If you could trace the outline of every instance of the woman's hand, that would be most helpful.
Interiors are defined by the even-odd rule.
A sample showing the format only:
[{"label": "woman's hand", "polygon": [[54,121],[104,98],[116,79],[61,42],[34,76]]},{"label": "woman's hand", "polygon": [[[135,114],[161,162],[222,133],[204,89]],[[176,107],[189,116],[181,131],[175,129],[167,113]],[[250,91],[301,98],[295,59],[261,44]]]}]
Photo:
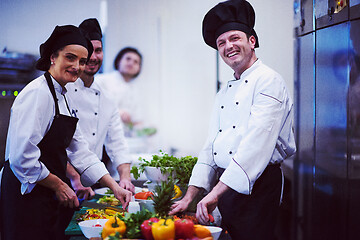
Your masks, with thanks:
[{"label": "woman's hand", "polygon": [[79,206],[79,202],[77,197],[74,191],[64,182],[58,177],[54,174],[50,173],[47,177],[37,183],[54,191],[56,195],[56,199],[63,205],[66,207],[74,208]]},{"label": "woman's hand", "polygon": [[64,184],[60,184],[62,185],[55,191],[56,197],[59,202],[66,207],[74,208],[79,206],[79,202],[77,196],[73,190],[65,183]]}]

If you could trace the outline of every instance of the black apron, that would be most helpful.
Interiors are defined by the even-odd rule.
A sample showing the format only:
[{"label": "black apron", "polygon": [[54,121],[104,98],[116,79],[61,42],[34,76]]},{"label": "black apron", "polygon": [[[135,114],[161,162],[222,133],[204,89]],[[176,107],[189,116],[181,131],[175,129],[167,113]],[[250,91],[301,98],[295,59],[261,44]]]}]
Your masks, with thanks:
[{"label": "black apron", "polygon": [[[59,204],[53,191],[38,184],[34,188],[30,193],[22,195],[20,191],[21,187],[21,183],[13,173],[9,165],[9,161],[5,161],[1,187],[1,203],[2,221],[1,240],[17,240],[32,239],[41,240],[66,239],[64,232],[72,217],[74,209],[64,207]],[[55,115],[51,127],[44,137],[37,146],[39,147],[41,154],[39,159],[49,170],[53,174],[57,176],[71,187],[70,181],[66,176],[67,157],[66,150],[70,143],[73,137],[78,119],[73,117],[60,114],[57,100],[53,84],[49,73],[45,72],[45,77],[55,102]]]},{"label": "black apron", "polygon": [[239,193],[232,189],[228,190],[225,194],[221,196],[218,202],[218,207],[222,217],[222,227],[228,231],[232,240],[275,240],[275,227],[280,203],[282,183],[282,175],[279,163],[273,165],[269,165],[255,182],[251,195],[247,195]]}]

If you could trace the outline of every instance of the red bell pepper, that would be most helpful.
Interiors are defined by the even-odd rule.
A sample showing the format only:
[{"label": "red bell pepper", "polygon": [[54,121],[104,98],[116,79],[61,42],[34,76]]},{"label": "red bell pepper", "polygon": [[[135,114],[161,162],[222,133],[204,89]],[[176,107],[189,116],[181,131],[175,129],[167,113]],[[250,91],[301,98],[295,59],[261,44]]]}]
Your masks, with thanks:
[{"label": "red bell pepper", "polygon": [[142,223],[140,227],[142,235],[143,235],[146,240],[154,240],[152,233],[151,227],[152,229],[152,223],[157,222],[160,220],[157,218],[151,218],[147,220],[146,220]]},{"label": "red bell pepper", "polygon": [[176,239],[191,239],[194,235],[194,222],[188,219],[180,219],[175,221],[175,233]]},{"label": "red bell pepper", "polygon": [[134,197],[136,199],[147,200],[151,200],[153,195],[153,193],[149,191],[147,192],[140,192],[135,194]]},{"label": "red bell pepper", "polygon": [[210,223],[214,223],[214,217],[210,214],[208,214],[209,219]]}]

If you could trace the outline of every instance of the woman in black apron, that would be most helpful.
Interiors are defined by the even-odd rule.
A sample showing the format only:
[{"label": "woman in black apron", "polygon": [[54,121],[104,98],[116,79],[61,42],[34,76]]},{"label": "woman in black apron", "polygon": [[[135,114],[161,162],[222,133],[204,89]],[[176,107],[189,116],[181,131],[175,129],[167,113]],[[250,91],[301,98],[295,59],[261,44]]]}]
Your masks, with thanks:
[{"label": "woman in black apron", "polygon": [[[8,134],[6,156],[1,182],[1,196],[0,200],[1,220],[1,240],[46,239],[66,239],[64,232],[71,219],[73,208],[79,206],[78,200],[66,175],[66,168],[68,161],[81,173],[82,179],[88,186],[98,181],[102,184],[108,186],[114,191],[115,195],[126,207],[131,197],[131,193],[119,187],[117,183],[111,178],[103,164],[87,149],[87,145],[76,129],[78,118],[71,116],[72,112],[67,103],[65,95],[65,86],[67,82],[75,81],[84,69],[86,61],[93,51],[91,43],[76,26],[66,25],[68,26],[57,26],[47,41],[40,46],[40,58],[36,66],[40,70],[46,71],[44,75],[36,79],[27,85],[18,96],[13,105]],[[30,129],[22,128],[23,124],[29,124]],[[32,117],[31,107],[37,113]],[[46,119],[49,114],[54,117]],[[48,105],[54,109],[43,107]],[[38,135],[42,135],[41,140]]]}]

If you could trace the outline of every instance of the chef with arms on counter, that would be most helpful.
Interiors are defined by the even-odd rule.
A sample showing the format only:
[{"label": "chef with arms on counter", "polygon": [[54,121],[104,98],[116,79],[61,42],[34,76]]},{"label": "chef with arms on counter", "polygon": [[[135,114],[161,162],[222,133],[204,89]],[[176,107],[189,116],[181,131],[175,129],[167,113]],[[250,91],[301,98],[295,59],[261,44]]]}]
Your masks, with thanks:
[{"label": "chef with arms on counter", "polygon": [[[274,232],[282,191],[282,172],[279,164],[285,159],[294,154],[296,149],[292,127],[292,114],[293,104],[288,92],[284,81],[280,75],[265,65],[256,57],[255,50],[259,45],[257,36],[254,29],[255,19],[255,12],[251,5],[246,0],[232,0],[219,3],[205,15],[203,22],[203,36],[206,44],[217,50],[224,61],[228,65],[234,70],[234,79],[225,84],[217,94],[211,121],[208,139],[198,157],[198,161],[193,170],[186,196],[172,206],[171,214],[186,210],[189,204],[204,188],[208,193],[197,205],[196,216],[202,224],[210,221],[208,216],[218,205],[222,218],[222,224],[229,233],[232,239],[256,240],[275,239]],[[222,174],[214,187],[212,183],[216,182],[217,174]]]},{"label": "chef with arms on counter", "polygon": [[79,202],[75,193],[71,188],[70,182],[66,175],[67,161],[80,173],[82,183],[86,186],[90,186],[97,182],[110,188],[121,202],[125,209],[131,198],[132,193],[120,187],[108,173],[104,164],[99,160],[95,154],[89,151],[87,142],[83,138],[80,130],[76,127],[78,119],[73,116],[73,111],[66,98],[66,84],[77,80],[84,70],[86,62],[91,56],[93,49],[91,42],[78,27],[70,25],[56,27],[49,38],[40,47],[40,58],[36,64],[36,68],[46,73],[30,82],[20,93],[15,100],[12,107],[7,139],[4,169],[2,170],[0,208],[1,219],[1,240],[12,240],[35,239],[39,240],[66,239],[64,234],[74,212],[74,207],[79,207]]},{"label": "chef with arms on counter", "polygon": [[[101,159],[103,155],[103,147],[104,145],[110,161],[106,166],[110,174],[117,178],[117,172],[119,176],[119,185],[124,188],[134,193],[136,187],[131,183],[130,166],[132,161],[128,146],[125,140],[122,121],[115,102],[111,97],[98,82],[95,75],[99,70],[102,64],[103,58],[102,37],[102,33],[99,22],[94,17],[83,21],[78,27],[87,32],[93,46],[94,50],[79,79],[76,82],[67,84],[68,95],[71,99],[79,121],[78,124],[86,140],[89,144],[89,149],[95,153]],[[95,195],[91,188],[83,188],[79,180],[79,175],[71,165],[67,170],[69,175],[72,175],[71,180],[78,197],[87,199]]]}]

